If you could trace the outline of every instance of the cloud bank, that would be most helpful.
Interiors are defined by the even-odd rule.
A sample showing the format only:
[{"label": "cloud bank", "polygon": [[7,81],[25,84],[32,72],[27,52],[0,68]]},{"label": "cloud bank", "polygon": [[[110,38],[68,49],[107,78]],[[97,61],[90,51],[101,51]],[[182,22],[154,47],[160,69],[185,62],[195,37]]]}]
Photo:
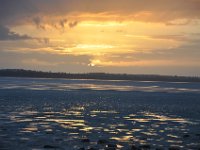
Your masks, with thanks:
[{"label": "cloud bank", "polygon": [[[44,0],[40,1],[30,0],[16,0],[18,1],[10,0],[1,0],[0,11],[0,24],[10,24],[16,22],[23,22],[24,19],[29,19],[29,17],[41,15],[39,16],[70,16],[71,14],[75,14],[80,17],[79,14],[101,14],[101,15],[105,14],[105,19],[107,14],[111,14],[117,16],[115,17],[122,20],[126,19],[131,20],[137,20],[149,22],[167,22],[172,24],[176,22],[169,22],[173,21],[186,19],[185,23],[189,22],[192,20],[200,19],[200,0],[155,0],[151,1],[147,0],[125,0],[121,1],[111,0],[59,0]],[[39,22],[41,20],[36,19],[35,22]],[[87,17],[83,19],[88,19]],[[63,24],[61,21],[61,25]]]}]

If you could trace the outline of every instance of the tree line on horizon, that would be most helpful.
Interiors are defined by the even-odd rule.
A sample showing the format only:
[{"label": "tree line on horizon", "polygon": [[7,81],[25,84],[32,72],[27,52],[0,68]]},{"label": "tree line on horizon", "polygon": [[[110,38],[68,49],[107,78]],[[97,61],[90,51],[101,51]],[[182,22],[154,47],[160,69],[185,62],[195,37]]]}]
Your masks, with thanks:
[{"label": "tree line on horizon", "polygon": [[126,80],[145,81],[160,81],[179,82],[200,82],[200,77],[195,77],[177,76],[173,76],[159,75],[155,75],[135,74],[121,74],[101,73],[74,73],[54,72],[48,72],[38,71],[19,69],[3,69],[1,70],[0,71],[0,76],[3,77],[23,77],[42,78],[57,78],[76,79],[93,79],[112,80]]}]

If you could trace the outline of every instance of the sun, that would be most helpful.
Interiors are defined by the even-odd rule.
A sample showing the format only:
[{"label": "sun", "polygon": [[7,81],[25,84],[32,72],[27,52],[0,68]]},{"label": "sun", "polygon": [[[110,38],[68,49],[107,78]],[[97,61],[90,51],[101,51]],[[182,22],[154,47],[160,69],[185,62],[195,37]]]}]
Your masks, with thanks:
[{"label": "sun", "polygon": [[89,63],[91,64],[88,64],[88,66],[93,67],[97,66],[93,63]]}]

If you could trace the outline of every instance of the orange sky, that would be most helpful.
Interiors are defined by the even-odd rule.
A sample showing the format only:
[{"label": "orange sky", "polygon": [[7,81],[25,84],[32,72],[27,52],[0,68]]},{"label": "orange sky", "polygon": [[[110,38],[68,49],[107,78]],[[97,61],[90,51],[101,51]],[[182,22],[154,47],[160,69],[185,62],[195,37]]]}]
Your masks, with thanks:
[{"label": "orange sky", "polygon": [[22,0],[16,1],[9,0],[0,2],[0,68],[18,68],[48,71],[79,72],[97,72],[153,74],[188,75],[200,75],[200,43],[200,0],[156,0],[152,1],[146,0],[125,0],[121,1],[111,0],[48,0],[39,1],[29,0]]}]

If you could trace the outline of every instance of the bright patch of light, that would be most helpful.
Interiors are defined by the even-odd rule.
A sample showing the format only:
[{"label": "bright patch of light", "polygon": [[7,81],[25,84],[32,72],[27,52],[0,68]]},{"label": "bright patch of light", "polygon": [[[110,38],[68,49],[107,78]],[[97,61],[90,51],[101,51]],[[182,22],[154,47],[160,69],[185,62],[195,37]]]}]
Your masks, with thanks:
[{"label": "bright patch of light", "polygon": [[121,26],[125,26],[125,24],[124,23],[114,22],[103,22],[105,23],[99,22],[85,22],[81,23],[81,26],[89,26],[104,27],[110,27]]},{"label": "bright patch of light", "polygon": [[111,45],[106,45],[102,44],[98,45],[86,44],[79,44],[75,47],[81,49],[110,49],[115,47]]}]

